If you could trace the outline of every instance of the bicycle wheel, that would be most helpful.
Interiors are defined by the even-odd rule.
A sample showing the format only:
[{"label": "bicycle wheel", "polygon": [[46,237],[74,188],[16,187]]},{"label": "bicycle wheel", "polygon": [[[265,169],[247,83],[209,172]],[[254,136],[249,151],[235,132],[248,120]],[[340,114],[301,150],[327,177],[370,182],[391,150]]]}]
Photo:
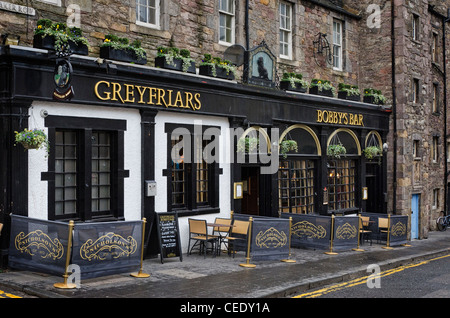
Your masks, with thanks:
[{"label": "bicycle wheel", "polygon": [[446,222],[445,217],[439,217],[436,221],[438,230],[441,231],[445,231],[447,227]]}]

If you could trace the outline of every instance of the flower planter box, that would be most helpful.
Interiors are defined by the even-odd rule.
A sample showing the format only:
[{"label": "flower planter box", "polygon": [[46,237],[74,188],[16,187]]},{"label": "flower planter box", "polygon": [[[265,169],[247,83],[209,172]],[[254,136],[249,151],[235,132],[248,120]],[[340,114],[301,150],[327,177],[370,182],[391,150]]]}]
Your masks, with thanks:
[{"label": "flower planter box", "polygon": [[348,95],[347,92],[343,91],[339,91],[338,94],[338,98],[340,99],[344,99],[354,101],[360,101],[360,95]]},{"label": "flower planter box", "polygon": [[102,47],[100,47],[100,57],[106,59],[115,60],[125,62],[139,64],[145,65],[147,62],[146,56],[145,58],[139,58],[133,50],[119,50],[112,47],[106,46]]},{"label": "flower planter box", "polygon": [[[173,64],[168,64],[165,57],[163,56],[157,56],[155,59],[155,67],[157,67],[172,70],[179,71],[183,72],[183,61],[182,59],[174,58],[173,60]],[[196,73],[196,69],[195,62],[192,61],[186,73],[190,73],[194,74]]]},{"label": "flower planter box", "polygon": [[373,96],[363,96],[363,102],[366,103],[381,105],[385,104],[384,103],[380,101],[377,103],[375,103],[375,97]]},{"label": "flower planter box", "polygon": [[321,90],[321,92],[317,86],[314,86],[309,88],[309,94],[319,95],[324,96],[330,97],[334,97],[333,92],[331,89],[325,90]]},{"label": "flower planter box", "polygon": [[210,65],[200,65],[199,68],[199,74],[201,75],[213,77],[230,80],[234,80],[234,75],[231,71],[227,73],[226,69],[222,67],[216,66],[216,75],[215,77],[213,73],[212,66]]},{"label": "flower planter box", "polygon": [[[40,35],[34,35],[33,40],[33,47],[36,48],[50,50],[55,50],[54,48],[55,42],[55,38],[52,36],[46,36],[44,37]],[[88,49],[87,45],[81,43],[77,43],[70,40],[67,42],[69,43],[69,47],[70,49],[73,54],[84,55],[88,55]]]},{"label": "flower planter box", "polygon": [[280,89],[285,90],[293,91],[302,93],[306,93],[307,89],[303,87],[300,83],[295,83],[295,89],[292,85],[290,81],[280,81]]}]

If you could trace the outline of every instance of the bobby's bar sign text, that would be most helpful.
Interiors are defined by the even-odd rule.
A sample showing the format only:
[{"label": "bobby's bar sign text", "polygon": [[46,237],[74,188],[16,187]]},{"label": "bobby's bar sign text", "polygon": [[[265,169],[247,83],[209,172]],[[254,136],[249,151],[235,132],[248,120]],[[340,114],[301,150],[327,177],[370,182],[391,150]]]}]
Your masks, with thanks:
[{"label": "bobby's bar sign text", "polygon": [[363,114],[356,114],[341,112],[322,110],[317,110],[317,122],[319,123],[338,124],[347,125],[364,126],[363,119]]},{"label": "bobby's bar sign text", "polygon": [[200,99],[200,93],[196,93],[177,91],[153,87],[135,85],[133,84],[123,84],[115,82],[103,81],[98,81],[95,85],[94,90],[96,97],[103,101],[115,101],[123,103],[121,104],[130,103],[145,104],[150,105],[163,106],[167,108],[171,107],[195,110],[200,110],[202,105]]}]

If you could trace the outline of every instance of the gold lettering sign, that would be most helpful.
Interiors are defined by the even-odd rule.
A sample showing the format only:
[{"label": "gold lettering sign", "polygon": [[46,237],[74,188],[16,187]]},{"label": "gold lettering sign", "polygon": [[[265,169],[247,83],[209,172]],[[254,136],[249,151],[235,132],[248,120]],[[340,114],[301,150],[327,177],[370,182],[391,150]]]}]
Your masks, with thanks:
[{"label": "gold lettering sign", "polygon": [[363,114],[356,114],[341,112],[332,111],[324,110],[317,110],[317,123],[324,123],[341,125],[345,125],[364,126],[363,119]]},{"label": "gold lettering sign", "polygon": [[40,230],[30,232],[26,236],[24,232],[20,232],[15,238],[15,248],[22,253],[25,252],[33,256],[37,254],[42,258],[51,258],[54,260],[59,259],[63,256],[64,252],[64,248],[60,241],[56,238],[52,240],[47,234]]},{"label": "gold lettering sign", "polygon": [[95,241],[89,239],[81,246],[80,251],[80,255],[82,259],[90,261],[93,260],[105,260],[108,255],[111,255],[114,259],[119,258],[123,256],[129,256],[135,253],[137,248],[137,242],[133,237],[129,236],[126,239],[119,235],[111,232],[100,237]]},{"label": "gold lettering sign", "polygon": [[292,234],[296,235],[298,237],[303,238],[303,237],[320,239],[325,237],[327,233],[325,228],[323,226],[319,225],[317,226],[312,223],[306,221],[302,221],[296,223],[292,225]]},{"label": "gold lettering sign", "polygon": [[287,236],[284,231],[279,231],[272,227],[270,228],[264,232],[261,231],[257,234],[255,242],[258,247],[263,248],[278,248],[286,245],[287,243]]},{"label": "gold lettering sign", "polygon": [[142,86],[131,84],[121,84],[116,82],[102,81],[98,81],[94,87],[94,92],[97,98],[103,101],[116,101],[124,104],[129,103],[133,103],[149,105],[162,106],[166,108],[173,107],[177,108],[190,109],[195,111],[201,109],[200,93],[196,93],[177,91],[167,89],[163,89],[154,87]]}]

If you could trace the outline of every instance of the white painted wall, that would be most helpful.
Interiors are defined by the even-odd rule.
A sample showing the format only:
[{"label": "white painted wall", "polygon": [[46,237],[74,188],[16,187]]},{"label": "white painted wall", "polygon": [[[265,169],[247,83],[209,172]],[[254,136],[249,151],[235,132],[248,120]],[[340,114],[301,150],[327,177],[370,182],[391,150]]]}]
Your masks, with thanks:
[{"label": "white painted wall", "polygon": [[[86,117],[97,118],[127,120],[127,129],[124,133],[124,140],[125,144],[124,151],[124,169],[129,171],[129,177],[124,179],[124,214],[125,220],[141,220],[141,188],[142,184],[141,175],[141,118],[138,110],[122,108],[115,108],[59,103],[35,101],[30,108],[29,113],[29,129],[43,129],[48,134],[48,130],[44,125],[44,119],[40,114],[42,109],[47,110],[49,115]],[[29,179],[28,186],[29,196],[28,207],[29,217],[46,220],[48,219],[48,185],[47,181],[41,181],[41,172],[48,172],[48,160],[44,149],[37,150],[29,150],[28,160],[29,168]]]},{"label": "white painted wall", "polygon": [[[207,126],[218,126],[221,130],[221,134],[219,141],[220,153],[225,156],[229,154],[225,146],[228,142],[224,139],[228,132],[229,125],[228,118],[179,113],[163,112],[159,112],[155,118],[155,180],[157,183],[157,195],[155,198],[155,212],[167,212],[167,177],[163,177],[162,171],[167,168],[167,134],[164,132],[165,124],[169,123],[190,124],[188,125],[201,124]],[[223,172],[219,177],[219,190],[220,188],[219,203],[220,213],[207,214],[194,216],[190,218],[205,219],[209,222],[213,222],[216,217],[230,217],[231,206],[230,199],[230,167],[229,160],[224,159],[223,162],[219,162],[219,168],[223,168]],[[188,221],[188,217],[179,217],[180,239],[183,253],[187,251],[189,230]]]}]

